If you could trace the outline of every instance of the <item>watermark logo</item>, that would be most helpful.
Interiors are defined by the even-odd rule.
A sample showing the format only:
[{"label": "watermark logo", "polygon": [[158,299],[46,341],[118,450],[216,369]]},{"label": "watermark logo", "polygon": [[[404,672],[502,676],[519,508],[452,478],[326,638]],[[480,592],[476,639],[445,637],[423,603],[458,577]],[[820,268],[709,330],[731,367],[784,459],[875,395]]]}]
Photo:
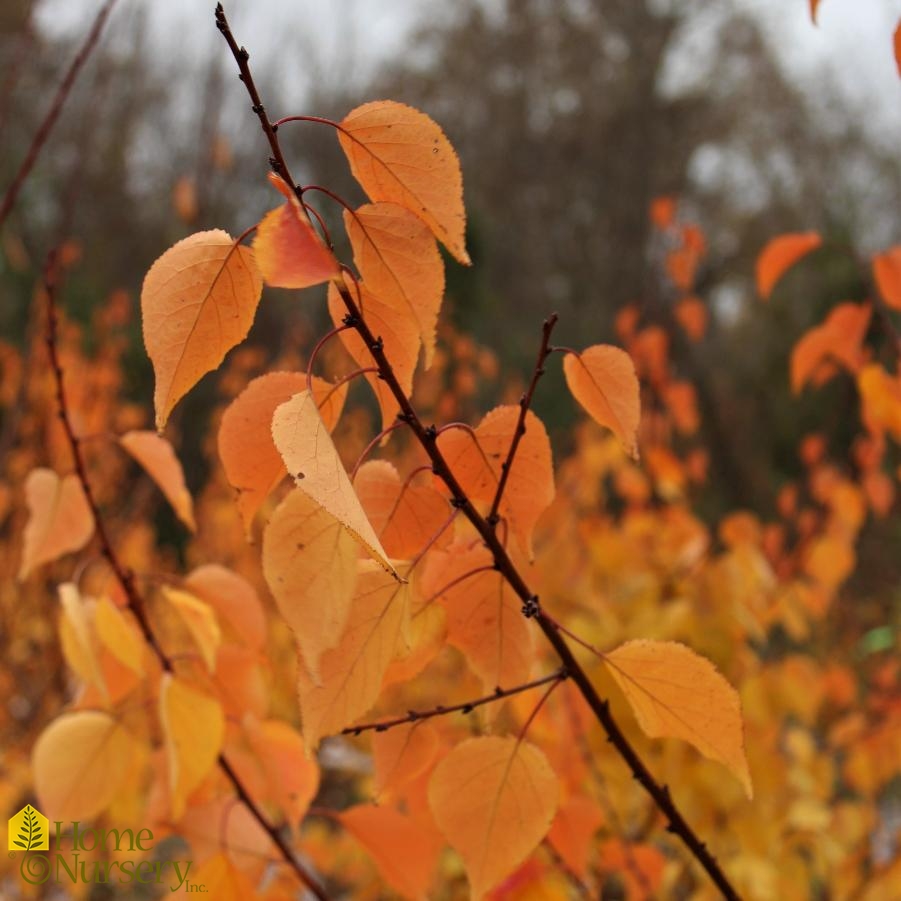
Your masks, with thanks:
[{"label": "watermark logo", "polygon": [[[147,855],[153,850],[154,835],[151,829],[90,829],[78,820],[67,823],[55,821],[52,841],[49,820],[30,804],[8,820],[8,846],[11,859],[22,853],[20,873],[23,880],[33,886],[49,882],[58,884],[103,883],[168,885],[172,892],[180,890],[206,892],[205,886],[187,881],[192,861],[148,859]],[[141,856],[132,860],[130,852]]]},{"label": "watermark logo", "polygon": [[42,814],[29,804],[8,820],[8,850],[15,851],[49,850],[49,822]]}]

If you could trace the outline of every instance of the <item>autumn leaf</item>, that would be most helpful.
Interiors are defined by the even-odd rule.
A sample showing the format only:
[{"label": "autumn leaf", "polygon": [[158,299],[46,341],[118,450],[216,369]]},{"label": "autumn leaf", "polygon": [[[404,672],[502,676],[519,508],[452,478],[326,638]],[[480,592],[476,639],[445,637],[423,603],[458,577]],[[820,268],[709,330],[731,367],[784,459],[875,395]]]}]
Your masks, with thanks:
[{"label": "autumn leaf", "polygon": [[221,632],[217,617],[211,606],[189,592],[167,586],[162,589],[162,594],[184,624],[198,648],[201,657],[209,672],[214,672],[216,663],[216,657],[221,641]]},{"label": "autumn leaf", "polygon": [[523,683],[530,678],[534,656],[534,634],[521,610],[521,601],[501,574],[492,568],[493,556],[482,544],[469,548],[453,545],[446,551],[436,551],[431,554],[422,581],[422,591],[427,598],[436,595],[446,614],[447,642],[462,652],[473,671],[478,675],[486,692]]},{"label": "autumn leaf", "polygon": [[108,598],[103,597],[98,600],[94,613],[94,625],[99,640],[118,661],[140,676],[145,673],[144,658],[146,647],[142,638],[134,625],[118,607]]},{"label": "autumn leaf", "polygon": [[408,210],[394,203],[378,203],[361,206],[355,212],[345,211],[344,220],[356,264],[366,288],[384,304],[412,319],[416,324],[425,352],[425,367],[430,367],[435,349],[436,326],[444,290],[444,266],[433,237],[420,219]]},{"label": "autumn leaf", "polygon": [[60,640],[67,665],[86,683],[95,685],[106,705],[109,701],[109,694],[98,655],[99,645],[93,624],[93,616],[75,584],[70,582],[59,585],[59,595],[62,612],[60,624]]},{"label": "autumn leaf", "polygon": [[112,716],[102,711],[84,710],[62,714],[43,731],[35,743],[32,758],[35,787],[41,808],[49,817],[65,821],[76,820],[92,821],[107,808],[121,790],[132,760],[138,752],[139,741]]},{"label": "autumn leaf", "polygon": [[586,876],[591,853],[595,846],[594,836],[605,820],[604,816],[597,802],[587,797],[573,796],[560,805],[548,834],[548,839],[551,845],[574,873],[583,878]]},{"label": "autumn leaf", "polygon": [[322,653],[338,644],[347,623],[356,583],[359,545],[349,530],[329,512],[301,490],[295,488],[278,506],[264,531],[262,559],[265,578],[283,616],[294,632],[306,667],[314,681],[319,682],[319,663]]},{"label": "autumn leaf", "polygon": [[131,431],[119,437],[119,443],[140,465],[159,487],[177,515],[190,531],[196,531],[192,498],[186,486],[183,470],[172,446],[166,439],[150,431]]},{"label": "autumn leaf", "polygon": [[380,692],[382,679],[389,665],[404,642],[403,634],[409,616],[410,588],[408,584],[394,580],[373,562],[363,560],[357,579],[356,588],[346,628],[338,646],[323,653],[320,659],[320,682],[316,684],[303,665],[298,667],[298,687],[305,744],[310,751],[314,750],[323,736],[335,734],[350,725],[373,705]]},{"label": "autumn leaf", "polygon": [[259,762],[263,777],[267,783],[269,795],[286,814],[290,825],[298,828],[318,790],[320,779],[319,765],[306,755],[303,740],[298,732],[284,721],[272,719],[260,721],[248,717],[243,726],[251,749]]},{"label": "autumn leaf", "polygon": [[280,177],[270,173],[270,182],[287,198],[285,203],[266,214],[257,226],[253,247],[260,272],[267,285],[280,288],[299,289],[319,284],[338,274],[339,266],[333,254],[322,242],[293,192]]},{"label": "autumn leaf", "polygon": [[[407,481],[402,482],[394,465],[386,460],[371,460],[363,464],[356,474],[353,485],[363,507],[388,555],[396,559],[409,559],[422,550],[446,524],[450,510],[447,499],[430,484],[417,484]],[[450,542],[450,530],[446,530],[433,546],[440,547]]]},{"label": "autumn leaf", "polygon": [[407,105],[392,101],[374,101],[355,108],[339,123],[338,138],[350,164],[352,173],[372,201],[398,203],[421,218],[458,261],[466,265],[471,263],[464,244],[465,220],[461,171],[456,153],[440,127],[427,115]]},{"label": "autumn leaf", "polygon": [[762,299],[768,300],[775,286],[787,271],[805,256],[821,246],[822,242],[821,236],[814,232],[784,234],[769,241],[758,256],[756,267],[756,277],[757,289]]},{"label": "autumn leaf", "polygon": [[[877,287],[885,303],[892,309],[901,311],[901,245],[891,248],[873,257],[873,272]],[[901,24],[897,33],[901,35]]]},{"label": "autumn leaf", "polygon": [[253,321],[262,290],[262,280],[251,249],[239,245],[223,230],[198,232],[174,245],[155,262],[144,279],[141,296],[144,343],[154,368],[156,382],[154,397],[157,431],[163,429],[174,406],[205,374],[216,369],[229,351],[245,338]]},{"label": "autumn leaf", "polygon": [[479,899],[508,875],[532,852],[549,830],[558,805],[558,780],[542,752],[528,742],[512,737],[479,737],[467,740],[456,746],[435,768],[429,784],[429,804],[437,825],[450,844],[461,856],[465,865],[473,899]]},{"label": "autumn leaf", "polygon": [[848,372],[856,373],[864,363],[862,345],[869,326],[872,309],[869,304],[844,303],[835,307],[821,325],[808,330],[793,348],[791,359],[791,385],[794,392],[798,394],[827,358],[841,364]]},{"label": "autumn leaf", "polygon": [[[417,323],[403,310],[393,307],[368,291],[365,285],[358,285],[359,295],[358,304],[365,322],[375,337],[381,339],[386,356],[390,359],[395,376],[404,394],[410,396],[420,348],[420,340]],[[387,428],[394,421],[399,408],[397,400],[385,382],[379,378],[377,373],[367,372],[365,377],[375,394],[381,410],[383,428]],[[370,368],[374,366],[373,355],[355,329],[344,329],[340,334],[341,342],[360,368]],[[341,326],[347,311],[338,291],[331,284],[328,291],[328,309],[335,327]],[[352,285],[349,289],[355,296],[355,289]]]},{"label": "autumn leaf", "polygon": [[624,351],[611,345],[594,345],[578,354],[567,354],[564,359],[564,372],[569,389],[574,397],[596,422],[614,432],[626,450],[634,459],[638,459],[637,434],[640,418],[640,389],[632,358]]},{"label": "autumn leaf", "polygon": [[897,68],[900,76],[901,76],[901,23],[900,21],[893,34],[893,50]]},{"label": "autumn leaf", "polygon": [[862,405],[861,417],[867,429],[876,435],[886,431],[897,441],[901,441],[901,377],[889,374],[879,363],[870,363],[862,368],[857,375],[857,383]]},{"label": "autumn leaf", "polygon": [[[303,372],[272,372],[253,379],[239,396],[232,401],[223,413],[218,435],[218,450],[228,481],[237,492],[237,505],[249,539],[254,517],[270,493],[286,474],[285,465],[273,441],[271,428],[272,420],[276,408],[307,388],[307,375]],[[333,430],[341,414],[347,392],[347,385],[334,386],[319,377],[312,376],[312,388],[323,422],[329,431]]]},{"label": "autumn leaf", "polygon": [[38,467],[30,472],[25,481],[24,491],[29,517],[24,530],[22,558],[17,580],[23,581],[36,567],[55,560],[65,554],[79,550],[87,544],[94,532],[94,519],[77,475],[71,474],[61,478],[52,470]]},{"label": "autumn leaf", "polygon": [[167,672],[162,675],[159,691],[159,713],[163,732],[168,769],[172,819],[178,821],[185,812],[188,797],[213,768],[221,749],[225,733],[225,720],[221,705],[216,699],[199,691],[181,678]]},{"label": "autumn leaf", "polygon": [[203,886],[205,891],[218,901],[245,901],[256,896],[255,886],[248,876],[234,862],[228,853],[218,853],[201,863],[192,875],[191,886],[196,885]]},{"label": "autumn leaf", "polygon": [[604,656],[605,663],[630,705],[643,731],[651,737],[672,737],[687,741],[707,757],[723,763],[741,782],[749,798],[754,794],[745,753],[739,695],[707,659],[676,642],[637,640],[622,645]]},{"label": "autumn leaf", "polygon": [[184,588],[209,605],[216,613],[222,626],[228,626],[234,639],[247,647],[257,650],[262,649],[266,641],[267,627],[266,614],[254,586],[244,578],[219,564],[206,564],[193,569],[184,581]]},{"label": "autumn leaf", "polygon": [[[521,409],[518,405],[503,405],[491,410],[472,432],[465,429],[447,429],[438,436],[438,446],[455,476],[471,499],[489,504],[493,501],[519,420]],[[555,492],[550,442],[545,428],[540,419],[529,410],[525,419],[525,430],[509,473],[499,512],[507,520],[524,552],[532,557],[532,534],[537,521],[553,500]]]},{"label": "autumn leaf", "polygon": [[345,829],[359,841],[372,857],[385,882],[404,897],[418,901],[426,901],[442,845],[439,835],[411,817],[391,808],[367,804],[352,807],[340,813],[337,818]]},{"label": "autumn leaf", "polygon": [[809,0],[810,17],[813,24],[817,26],[817,20],[818,8],[820,4],[821,0]]},{"label": "autumn leaf", "polygon": [[440,742],[437,730],[427,722],[418,721],[373,734],[372,747],[375,792],[377,796],[390,795],[397,790],[416,780],[431,764],[438,752]]},{"label": "autumn leaf", "polygon": [[272,423],[273,440],[297,486],[343,525],[372,557],[390,573],[396,574],[360,503],[319,412],[314,397],[304,390],[276,409]]}]

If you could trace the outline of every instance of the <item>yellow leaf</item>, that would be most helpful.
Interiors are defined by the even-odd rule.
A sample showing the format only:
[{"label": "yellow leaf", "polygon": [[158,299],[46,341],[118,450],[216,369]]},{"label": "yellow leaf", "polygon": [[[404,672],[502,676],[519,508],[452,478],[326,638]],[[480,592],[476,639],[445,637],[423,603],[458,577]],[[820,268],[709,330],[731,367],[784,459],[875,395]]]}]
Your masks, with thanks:
[{"label": "yellow leaf", "polygon": [[444,266],[433,237],[420,219],[403,207],[393,203],[376,203],[359,207],[355,212],[345,211],[344,220],[357,268],[367,289],[384,303],[415,321],[424,348],[426,369],[431,365],[435,347],[437,321],[444,290]]},{"label": "yellow leaf", "polygon": [[277,408],[272,421],[272,433],[275,444],[297,486],[343,525],[376,561],[391,573],[395,573],[358,499],[329,434],[319,414],[314,398],[305,390]]},{"label": "yellow leaf", "polygon": [[123,781],[133,757],[141,751],[138,740],[109,714],[98,711],[79,711],[64,714],[55,720],[42,732],[34,746],[32,761],[35,785],[41,808],[50,819],[91,821],[106,809],[123,787]]},{"label": "yellow leaf", "polygon": [[211,606],[188,592],[166,586],[161,592],[178,614],[190,633],[199,650],[207,669],[211,672],[215,670],[216,655],[221,642],[221,633],[217,617]]},{"label": "yellow leaf", "polygon": [[461,170],[455,151],[439,126],[427,115],[409,106],[393,101],[374,101],[355,108],[339,124],[338,139],[349,161],[352,172],[371,200],[398,203],[421,218],[458,261],[466,265],[471,262],[465,248],[465,219]]},{"label": "yellow leaf", "polygon": [[219,701],[196,690],[183,680],[167,672],[162,675],[159,692],[159,711],[164,737],[168,767],[172,819],[178,821],[185,811],[187,798],[199,785],[215,765],[222,746],[225,732],[225,718]]},{"label": "yellow leaf", "polygon": [[347,626],[338,646],[323,653],[320,662],[320,683],[316,684],[302,664],[298,668],[298,684],[304,740],[310,752],[317,746],[321,737],[338,733],[370,708],[380,693],[383,676],[403,640],[403,634],[408,618],[410,599],[409,585],[395,580],[369,561],[362,561]]},{"label": "yellow leaf", "polygon": [[174,406],[205,374],[217,368],[229,350],[245,339],[253,320],[262,290],[262,280],[251,249],[236,244],[225,231],[213,230],[194,234],[174,245],[155,262],[144,279],[141,297],[144,341],[154,368],[156,382],[154,398],[157,430],[162,430]]},{"label": "yellow leaf", "polygon": [[412,782],[425,771],[435,758],[439,747],[439,737],[435,728],[428,723],[420,721],[399,726],[373,735],[372,744],[375,789],[376,795],[389,795],[395,790]]},{"label": "yellow leaf", "polygon": [[94,622],[98,637],[103,644],[118,661],[129,668],[138,675],[144,675],[144,656],[145,646],[141,636],[119,608],[115,606],[109,598],[103,597],[95,605]]},{"label": "yellow leaf", "polygon": [[283,616],[294,632],[305,664],[314,681],[319,681],[319,663],[322,653],[338,644],[346,626],[356,583],[359,544],[345,527],[323,507],[302,491],[295,489],[277,507],[264,532],[262,558],[265,578]]},{"label": "yellow leaf", "polygon": [[643,731],[651,737],[672,737],[687,741],[707,757],[722,763],[741,781],[749,798],[754,796],[745,751],[739,696],[710,661],[677,642],[637,640],[628,642],[605,655],[605,663],[628,701]]},{"label": "yellow leaf", "polygon": [[30,514],[24,532],[22,559],[17,579],[22,581],[38,566],[55,560],[62,555],[79,550],[91,539],[94,531],[94,519],[77,476],[73,473],[60,479],[52,469],[40,468],[30,471],[25,482],[25,499]]},{"label": "yellow leaf", "polygon": [[[249,539],[253,519],[269,494],[286,474],[285,465],[273,442],[271,426],[275,409],[308,386],[305,372],[272,372],[252,380],[245,389],[224,411],[218,435],[218,450],[228,481],[237,492],[237,505]],[[324,380],[314,376],[312,380],[313,395],[319,405],[319,412],[328,430],[332,432],[340,416],[347,391],[347,385],[333,386]]]},{"label": "yellow leaf", "polygon": [[632,359],[622,349],[609,345],[595,345],[577,354],[567,354],[564,359],[564,373],[570,392],[595,421],[614,432],[626,450],[634,459],[638,459],[637,434],[640,418],[640,388]]},{"label": "yellow leaf", "polygon": [[[384,350],[391,363],[398,382],[405,395],[409,397],[412,391],[413,379],[419,354],[420,340],[416,322],[402,310],[396,309],[368,291],[365,285],[359,285],[360,298],[358,303],[365,322],[375,336],[382,339]],[[378,378],[377,373],[366,373],[366,378],[377,398],[382,415],[383,429],[392,423],[399,409],[397,401],[385,382]],[[340,334],[341,341],[350,355],[361,368],[373,367],[374,363],[373,356],[355,329],[345,329]],[[346,313],[346,308],[335,286],[329,284],[328,297],[328,306],[331,317],[336,326],[340,325]],[[349,289],[356,298],[356,289],[350,285]]]},{"label": "yellow leaf", "polygon": [[60,625],[60,637],[65,659],[72,670],[86,683],[97,687],[105,701],[109,700],[108,690],[97,654],[98,650],[90,615],[76,585],[72,583],[64,583],[59,586],[59,595],[63,613]]},{"label": "yellow leaf", "polygon": [[548,832],[558,805],[558,780],[540,749],[512,737],[479,737],[462,742],[441,761],[433,772],[429,786],[429,804],[437,825],[453,848],[460,854],[465,865],[474,901],[481,898],[508,875],[533,851]]},{"label": "yellow leaf", "polygon": [[371,855],[384,881],[405,898],[426,901],[442,845],[441,837],[417,821],[391,808],[365,804],[352,807],[340,813],[338,818],[345,829],[357,839]]},{"label": "yellow leaf", "polygon": [[178,517],[192,532],[196,531],[192,498],[186,486],[182,467],[170,443],[164,438],[150,431],[130,431],[119,438],[120,444],[141,466],[159,487],[171,505]]}]

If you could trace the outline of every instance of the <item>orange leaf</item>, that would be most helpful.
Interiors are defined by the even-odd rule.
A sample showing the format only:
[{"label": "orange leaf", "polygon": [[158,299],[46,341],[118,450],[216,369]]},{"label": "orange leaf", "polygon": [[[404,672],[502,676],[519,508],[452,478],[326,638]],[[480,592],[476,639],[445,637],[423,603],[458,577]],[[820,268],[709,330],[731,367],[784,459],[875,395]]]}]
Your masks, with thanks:
[{"label": "orange leaf", "polygon": [[821,0],[809,0],[810,14],[811,20],[815,26],[817,24],[817,20],[818,8],[820,4]]},{"label": "orange leaf", "polygon": [[178,517],[192,532],[196,531],[192,498],[186,486],[182,467],[170,443],[164,438],[151,431],[132,431],[120,436],[119,443],[140,465],[154,481],[166,497]]},{"label": "orange leaf", "polygon": [[745,753],[739,696],[710,661],[679,643],[637,640],[622,645],[604,656],[606,665],[626,697],[643,731],[651,737],[672,737],[687,741],[707,757],[723,763],[741,782],[749,798],[754,794]]},{"label": "orange leaf", "polygon": [[757,291],[763,299],[768,300],[776,284],[789,269],[805,256],[822,245],[822,237],[816,232],[783,234],[769,241],[758,256],[756,270]]},{"label": "orange leaf", "polygon": [[707,309],[703,302],[698,297],[688,296],[679,301],[675,308],[675,316],[681,327],[693,341],[699,341],[703,338],[706,331],[708,316]]},{"label": "orange leaf", "polygon": [[236,640],[252,649],[261,650],[266,640],[267,625],[265,612],[255,589],[247,580],[218,564],[208,564],[195,568],[184,581],[184,587],[213,608],[219,616],[221,624],[228,624]]},{"label": "orange leaf", "polygon": [[822,324],[809,330],[794,346],[791,358],[791,385],[794,392],[798,394],[827,358],[836,361],[851,373],[856,373],[864,362],[862,344],[870,323],[871,309],[870,304],[843,303],[834,308]]},{"label": "orange leaf", "polygon": [[104,712],[87,710],[63,714],[52,722],[41,734],[35,743],[32,758],[35,788],[42,808],[49,817],[64,820],[92,820],[110,805],[122,788],[131,763],[138,751],[138,740],[111,716]]},{"label": "orange leaf", "polygon": [[570,392],[595,421],[614,432],[627,451],[634,459],[638,459],[637,434],[640,418],[640,391],[633,361],[625,351],[611,345],[594,345],[578,354],[567,354],[564,359],[564,372]]},{"label": "orange leaf", "polygon": [[262,290],[262,280],[251,249],[238,245],[222,229],[196,233],[177,243],[156,260],[144,279],[141,297],[144,341],[154,368],[156,382],[154,398],[157,430],[162,430],[174,406],[204,375],[218,367],[228,351],[245,338],[253,321]]},{"label": "orange leaf", "polygon": [[[218,436],[218,450],[228,481],[237,492],[237,505],[249,539],[254,517],[269,494],[286,474],[285,465],[273,441],[271,425],[276,408],[307,387],[307,375],[302,372],[272,372],[253,379],[239,396],[231,402],[223,414]],[[312,379],[313,393],[326,428],[332,432],[341,414],[347,392],[347,385],[334,386],[314,375]]]},{"label": "orange leaf", "polygon": [[897,441],[901,441],[901,377],[890,375],[880,364],[872,363],[863,367],[857,375],[857,382],[862,404],[861,417],[868,430],[877,435],[887,430]]},{"label": "orange leaf", "polygon": [[[420,340],[417,323],[404,311],[387,304],[360,285],[360,296],[358,301],[364,320],[374,335],[382,340],[386,354],[391,361],[395,375],[405,395],[409,397],[412,390],[413,379],[419,354]],[[367,373],[366,378],[377,398],[382,414],[383,427],[390,425],[394,420],[399,407],[395,398],[385,383],[374,373]],[[372,355],[357,332],[352,329],[345,329],[340,334],[341,341],[350,355],[361,368],[373,367],[374,363]],[[330,314],[335,325],[340,325],[346,313],[346,309],[336,288],[330,284],[328,294],[328,305]],[[348,289],[355,295],[354,286]]]},{"label": "orange leaf", "polygon": [[272,423],[273,440],[297,486],[343,525],[368,553],[390,573],[395,572],[359,501],[312,396],[304,390],[276,409]]},{"label": "orange leaf", "polygon": [[17,580],[22,581],[38,566],[55,560],[62,555],[79,550],[87,544],[94,532],[94,520],[77,475],[71,474],[61,479],[52,469],[40,468],[31,471],[25,481],[25,497],[29,512],[29,518],[24,530],[22,558]]},{"label": "orange leaf", "polygon": [[294,632],[305,664],[314,680],[319,680],[319,663],[322,653],[338,644],[346,626],[356,583],[359,545],[350,532],[324,508],[302,491],[294,489],[277,507],[264,532],[262,553],[264,575],[282,614]]},{"label": "orange leaf", "polygon": [[570,868],[583,879],[587,873],[590,855],[595,845],[594,838],[596,832],[604,822],[604,815],[596,802],[588,798],[575,796],[568,799],[558,810],[548,835],[550,844]]},{"label": "orange leaf", "polygon": [[400,726],[374,734],[372,741],[375,791],[378,796],[387,795],[417,779],[429,766],[436,756],[439,746],[439,738],[436,729],[428,723],[420,721]]},{"label": "orange leaf", "polygon": [[244,725],[249,744],[260,764],[263,775],[268,784],[269,795],[285,812],[292,826],[298,827],[318,790],[320,778],[318,763],[306,755],[303,739],[288,723],[274,719],[259,721],[247,718]]},{"label": "orange leaf", "polygon": [[355,108],[339,124],[338,138],[351,166],[351,171],[371,200],[397,203],[414,213],[423,220],[457,260],[467,266],[470,262],[464,243],[465,223],[461,170],[456,153],[440,127],[427,115],[407,105],[391,101],[374,101]]},{"label": "orange leaf", "polygon": [[405,898],[426,901],[442,845],[440,836],[413,819],[391,808],[365,804],[352,807],[338,814],[339,822],[369,851],[384,881]]},{"label": "orange leaf", "polygon": [[429,782],[429,803],[437,825],[453,848],[461,855],[467,872],[473,899],[479,899],[508,875],[534,850],[550,828],[558,803],[558,780],[540,749],[526,742],[511,737],[478,737],[462,742],[438,764]]},{"label": "orange leaf", "polygon": [[159,711],[167,756],[172,819],[178,821],[184,813],[188,796],[195,790],[214,766],[222,746],[225,732],[225,720],[221,704],[211,696],[201,693],[182,679],[167,672],[162,675],[159,690]]},{"label": "orange leaf", "polygon": [[217,853],[200,865],[192,876],[190,891],[196,885],[202,886],[203,890],[219,901],[245,901],[256,896],[254,884],[250,879],[230,858],[227,853]]},{"label": "orange leaf", "polygon": [[[878,289],[886,304],[893,309],[901,311],[901,246],[895,246],[879,254],[875,255],[873,259],[873,272]],[[896,34],[901,36],[901,24]]]},{"label": "orange leaf", "polygon": [[313,751],[323,736],[335,734],[349,725],[372,706],[380,692],[382,679],[398,648],[403,644],[410,603],[409,585],[395,580],[369,561],[363,560],[361,566],[347,626],[338,646],[322,654],[320,661],[320,683],[316,685],[302,664],[298,668],[298,684],[304,739],[309,751]]},{"label": "orange leaf", "polygon": [[377,296],[382,303],[407,316],[415,322],[425,350],[425,367],[430,367],[435,347],[437,319],[444,291],[444,266],[433,237],[420,219],[408,210],[394,203],[378,203],[361,206],[354,213],[344,211],[345,226],[353,249],[355,263],[369,292]]},{"label": "orange leaf", "polygon": [[529,680],[534,656],[534,634],[521,610],[521,602],[498,571],[489,570],[464,578],[468,572],[493,564],[493,557],[482,544],[467,550],[453,544],[448,551],[434,551],[430,555],[422,586],[424,596],[430,597],[451,583],[456,583],[438,596],[447,616],[447,642],[462,652],[471,668],[479,677],[486,692],[493,691],[495,687],[508,688]]},{"label": "orange leaf", "polygon": [[650,901],[657,896],[662,884],[666,859],[659,849],[650,845],[638,843],[629,843],[617,837],[604,842],[600,850],[600,868],[605,872],[617,873],[626,887],[627,897],[636,901]]},{"label": "orange leaf", "polygon": [[649,208],[649,217],[654,226],[660,230],[665,230],[672,226],[675,220],[677,201],[675,197],[671,195],[661,195],[652,199]]},{"label": "orange leaf", "polygon": [[[461,485],[472,499],[490,504],[493,500],[520,416],[520,407],[516,405],[498,406],[487,414],[472,433],[463,429],[450,429],[441,433],[438,439],[438,446]],[[522,549],[532,557],[532,533],[539,518],[553,500],[555,492],[550,442],[542,421],[529,410],[525,420],[525,429],[510,471],[499,511],[508,521]]]},{"label": "orange leaf", "polygon": [[[387,460],[372,460],[363,464],[358,471],[353,484],[367,515],[389,556],[398,559],[409,559],[422,549],[446,523],[450,511],[447,499],[432,486],[402,483],[395,467]],[[450,541],[450,529],[435,544],[440,547]]]},{"label": "orange leaf", "polygon": [[339,268],[338,263],[331,251],[325,246],[311,224],[308,215],[292,192],[278,176],[270,175],[271,183],[287,198],[285,203],[265,215],[258,225],[253,245],[259,269],[266,284],[276,288],[301,289],[319,284],[338,274]]},{"label": "orange leaf", "polygon": [[901,23],[900,21],[893,34],[893,45],[894,55],[899,74],[901,76]]}]

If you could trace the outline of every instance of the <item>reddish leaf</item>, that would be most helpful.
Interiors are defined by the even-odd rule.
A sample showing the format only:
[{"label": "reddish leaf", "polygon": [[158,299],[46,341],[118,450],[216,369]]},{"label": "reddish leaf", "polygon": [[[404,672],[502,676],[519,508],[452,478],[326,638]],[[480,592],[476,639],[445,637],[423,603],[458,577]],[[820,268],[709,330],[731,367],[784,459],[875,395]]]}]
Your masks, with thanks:
[{"label": "reddish leaf", "polygon": [[789,269],[805,256],[822,245],[822,237],[817,232],[807,232],[782,235],[771,240],[763,249],[758,257],[756,269],[757,290],[763,300],[768,300],[776,284]]}]

